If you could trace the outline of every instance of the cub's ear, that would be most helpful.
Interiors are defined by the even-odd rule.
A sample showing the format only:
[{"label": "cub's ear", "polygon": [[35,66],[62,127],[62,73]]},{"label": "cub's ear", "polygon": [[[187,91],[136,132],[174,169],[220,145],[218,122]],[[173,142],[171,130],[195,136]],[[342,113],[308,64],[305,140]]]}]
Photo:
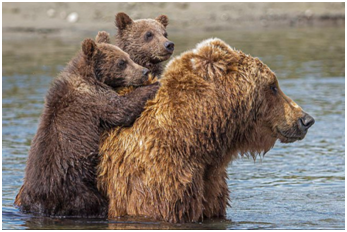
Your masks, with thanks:
[{"label": "cub's ear", "polygon": [[169,22],[168,17],[165,15],[161,15],[159,16],[154,20],[156,20],[160,23],[166,28]]},{"label": "cub's ear", "polygon": [[84,54],[88,59],[92,58],[94,54],[95,54],[97,50],[97,46],[95,42],[91,39],[85,39],[82,44],[82,50]]},{"label": "cub's ear", "polygon": [[98,43],[110,43],[110,34],[104,31],[99,31],[95,39],[95,42]]},{"label": "cub's ear", "polygon": [[133,23],[133,21],[128,15],[123,12],[121,12],[117,14],[115,18],[115,22],[116,26],[119,30],[123,30],[124,29],[129,25]]}]

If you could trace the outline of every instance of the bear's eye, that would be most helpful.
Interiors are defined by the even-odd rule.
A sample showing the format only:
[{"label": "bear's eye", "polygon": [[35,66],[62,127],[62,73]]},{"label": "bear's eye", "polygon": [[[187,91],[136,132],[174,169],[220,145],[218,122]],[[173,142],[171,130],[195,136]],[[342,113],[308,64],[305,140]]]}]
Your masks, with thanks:
[{"label": "bear's eye", "polygon": [[124,60],[120,60],[117,65],[120,69],[125,69],[126,65],[126,61]]},{"label": "bear's eye", "polygon": [[163,36],[166,38],[168,37],[168,35],[166,31]]},{"label": "bear's eye", "polygon": [[273,83],[270,87],[270,88],[274,94],[277,94],[278,90],[277,86],[274,84]]},{"label": "bear's eye", "polygon": [[147,40],[149,40],[153,37],[153,33],[149,31],[149,33],[148,31],[145,35],[145,39]]}]

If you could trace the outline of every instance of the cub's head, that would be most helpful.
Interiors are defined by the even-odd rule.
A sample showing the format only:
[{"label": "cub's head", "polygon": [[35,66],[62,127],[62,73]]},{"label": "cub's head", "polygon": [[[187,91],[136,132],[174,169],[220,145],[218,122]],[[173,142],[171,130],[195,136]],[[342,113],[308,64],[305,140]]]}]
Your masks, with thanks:
[{"label": "cub's head", "polygon": [[135,63],[130,59],[129,55],[116,46],[109,44],[110,39],[108,34],[105,32],[99,32],[96,38],[96,43],[91,39],[85,39],[82,44],[82,49],[83,55],[87,63],[93,66],[93,69],[96,77],[99,81],[104,83],[114,88],[118,87],[127,86],[138,86],[142,85],[147,82],[149,70]]},{"label": "cub's head", "polygon": [[239,51],[234,50],[224,42],[218,39],[210,39],[199,44],[195,50],[191,53],[190,62],[190,67],[195,74],[206,81],[214,84],[221,100],[220,105],[226,108],[224,110],[229,113],[225,116],[231,120],[236,138],[246,143],[239,148],[241,153],[267,151],[272,147],[277,139],[284,143],[288,143],[303,139],[310,127],[314,124],[315,120],[291,99],[283,93],[274,72],[257,58],[254,58]]},{"label": "cub's head", "polygon": [[153,63],[155,64],[169,59],[174,50],[174,43],[167,39],[168,35],[166,31],[166,27],[168,24],[168,17],[164,15],[161,15],[154,19],[147,19],[133,20],[125,13],[121,12],[116,15],[115,23],[118,30],[116,37],[117,45],[129,54],[134,61],[141,64],[147,62]]}]

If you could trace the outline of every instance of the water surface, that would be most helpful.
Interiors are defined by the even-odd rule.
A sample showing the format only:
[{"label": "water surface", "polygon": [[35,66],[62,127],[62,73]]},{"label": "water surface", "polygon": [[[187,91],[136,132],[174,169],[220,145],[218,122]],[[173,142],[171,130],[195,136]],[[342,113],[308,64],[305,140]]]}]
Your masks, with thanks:
[{"label": "water surface", "polygon": [[[3,106],[2,191],[3,229],[345,229],[345,77],[344,28],[306,29],[212,32],[186,36],[170,32],[170,39],[176,43],[175,55],[192,48],[200,41],[212,37],[219,37],[235,48],[253,56],[258,57],[276,73],[282,90],[317,120],[304,140],[291,144],[276,143],[275,147],[263,157],[256,160],[244,158],[240,159],[229,165],[228,169],[231,206],[227,210],[227,220],[209,220],[201,223],[173,224],[151,221],[145,218],[123,218],[112,220],[65,219],[41,217],[20,213],[13,205],[14,199],[22,183],[27,155],[31,141],[36,131],[40,114],[42,110],[44,96],[52,80],[79,49],[83,36],[76,35],[68,39],[52,38],[3,38],[3,95],[2,102]],[[88,37],[94,37],[95,33],[91,33]]]}]

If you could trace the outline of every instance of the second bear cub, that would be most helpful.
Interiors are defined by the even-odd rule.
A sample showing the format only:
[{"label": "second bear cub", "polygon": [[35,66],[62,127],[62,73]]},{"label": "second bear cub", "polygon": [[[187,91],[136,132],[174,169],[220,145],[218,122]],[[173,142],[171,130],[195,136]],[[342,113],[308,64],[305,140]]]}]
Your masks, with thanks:
[{"label": "second bear cub", "polygon": [[148,68],[153,76],[160,77],[163,69],[161,62],[168,60],[174,51],[174,43],[167,39],[168,35],[166,31],[166,28],[168,24],[168,17],[165,15],[161,15],[154,19],[145,19],[133,20],[126,14],[121,12],[116,15],[115,23],[118,31],[115,44],[130,55],[131,59],[138,64]]}]

